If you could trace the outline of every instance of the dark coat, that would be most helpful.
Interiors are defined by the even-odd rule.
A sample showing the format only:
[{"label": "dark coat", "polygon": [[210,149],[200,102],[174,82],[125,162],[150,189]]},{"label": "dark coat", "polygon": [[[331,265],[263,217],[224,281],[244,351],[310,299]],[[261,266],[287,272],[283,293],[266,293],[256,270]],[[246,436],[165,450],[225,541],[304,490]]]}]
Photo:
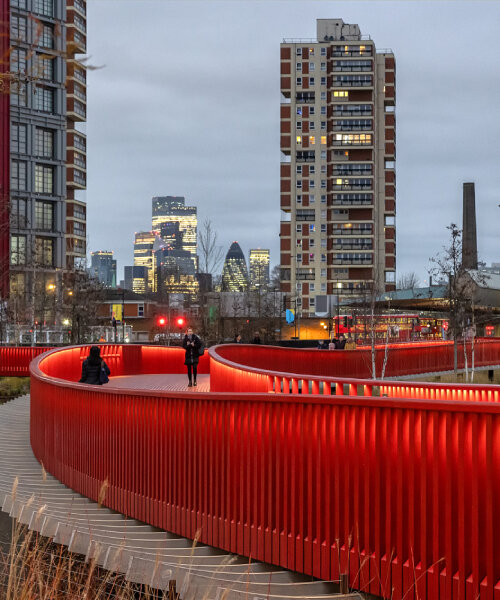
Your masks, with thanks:
[{"label": "dark coat", "polygon": [[187,365],[198,364],[199,360],[199,350],[202,345],[201,339],[195,334],[193,334],[192,339],[194,346],[189,343],[190,341],[187,334],[186,334],[183,341],[183,347],[185,350],[185,359],[184,364]]},{"label": "dark coat", "polygon": [[102,385],[100,382],[100,376],[101,362],[102,363],[109,377],[111,371],[103,359],[100,363],[96,364],[89,363],[87,358],[82,364],[82,373],[81,378],[79,381],[80,383],[84,383],[96,385]]},{"label": "dark coat", "polygon": [[346,342],[345,338],[341,340],[339,339],[335,341],[335,349],[344,349],[345,347]]}]

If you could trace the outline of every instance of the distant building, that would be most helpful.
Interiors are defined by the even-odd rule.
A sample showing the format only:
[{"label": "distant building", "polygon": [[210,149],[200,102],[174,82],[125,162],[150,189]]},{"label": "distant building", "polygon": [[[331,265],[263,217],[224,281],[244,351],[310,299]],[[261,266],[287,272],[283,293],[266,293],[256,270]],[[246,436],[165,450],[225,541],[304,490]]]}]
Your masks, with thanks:
[{"label": "distant building", "polygon": [[345,23],[340,19],[317,19],[317,40],[286,39],[281,45],[281,223],[280,227],[281,261],[281,290],[296,299],[303,316],[315,315],[316,294],[334,294],[343,299],[362,295],[374,282],[381,291],[395,290],[396,254],[395,216],[396,212],[395,57],[391,50],[377,51],[373,40],[361,33],[358,25]]},{"label": "distant building", "polygon": [[270,276],[270,251],[267,249],[262,249],[251,249],[249,254],[250,286],[250,290],[255,291],[259,290],[261,291],[265,290],[269,286]]},{"label": "distant building", "polygon": [[231,245],[228,251],[224,262],[222,276],[222,291],[243,292],[248,291],[248,273],[244,255],[239,244],[235,241]]},{"label": "distant building", "polygon": [[146,293],[149,289],[148,270],[146,266],[140,265],[136,266],[124,266],[124,280],[123,285],[124,289],[140,294]]},{"label": "distant building", "polygon": [[155,271],[154,254],[153,249],[158,232],[154,231],[149,231],[147,232],[136,232],[134,246],[134,267],[144,267],[147,272],[146,287],[143,291],[137,293],[143,293],[149,291],[155,291]]},{"label": "distant building", "polygon": [[196,276],[197,271],[195,257],[188,251],[181,249],[171,249],[167,245],[155,251],[156,277],[155,286],[160,295],[164,294],[184,294],[192,297],[198,292],[198,280]]},{"label": "distant building", "polygon": [[116,288],[117,262],[113,257],[114,256],[113,251],[96,251],[91,253],[91,265],[89,271],[90,275],[95,278],[107,288]]},{"label": "distant building", "polygon": [[492,274],[500,274],[500,263],[492,262],[490,266],[485,266],[481,268],[481,271]]},{"label": "distant building", "polygon": [[152,201],[152,228],[160,232],[161,237],[163,238],[163,231],[168,236],[172,235],[173,230],[164,226],[169,223],[178,223],[179,232],[182,237],[180,249],[187,251],[196,256],[197,254],[197,207],[191,206],[185,206],[185,197],[166,196],[164,197],[154,197]]}]

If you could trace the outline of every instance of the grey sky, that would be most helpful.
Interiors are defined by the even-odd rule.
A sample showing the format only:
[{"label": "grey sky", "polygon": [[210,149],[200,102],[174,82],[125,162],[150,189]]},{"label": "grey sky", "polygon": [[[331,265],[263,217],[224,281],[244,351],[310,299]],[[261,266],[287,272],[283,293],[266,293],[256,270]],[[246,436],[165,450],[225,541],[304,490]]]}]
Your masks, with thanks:
[{"label": "grey sky", "polygon": [[357,2],[234,0],[89,0],[88,5],[88,49],[91,65],[106,65],[88,74],[88,216],[89,250],[114,249],[121,279],[124,265],[132,264],[134,232],[151,228],[151,198],[156,195],[185,195],[187,202],[198,206],[199,223],[209,217],[217,230],[225,253],[233,240],[238,240],[247,258],[250,247],[271,248],[271,264],[279,263],[279,45],[284,37],[315,38],[317,18],[341,18],[347,23],[358,23],[363,34],[371,35],[378,49],[392,48],[396,56],[397,172],[397,272],[416,271],[422,280],[427,279],[428,259],[442,247],[449,222],[461,223],[462,182],[475,180],[480,259],[499,262],[500,194],[500,68],[498,62],[498,31],[500,2],[365,1]]}]

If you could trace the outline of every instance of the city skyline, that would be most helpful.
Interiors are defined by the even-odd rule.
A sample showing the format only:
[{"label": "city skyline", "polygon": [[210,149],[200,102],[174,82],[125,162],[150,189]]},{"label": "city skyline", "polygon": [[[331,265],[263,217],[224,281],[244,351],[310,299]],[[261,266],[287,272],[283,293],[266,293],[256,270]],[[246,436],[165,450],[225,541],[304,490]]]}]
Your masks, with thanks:
[{"label": "city skyline", "polygon": [[[278,264],[279,180],[276,167],[279,163],[279,76],[279,45],[283,38],[315,36],[315,18],[338,18],[357,24],[375,40],[378,48],[390,47],[397,56],[398,190],[398,274],[415,270],[421,279],[427,277],[428,259],[442,248],[449,222],[461,223],[461,189],[464,181],[476,182],[479,258],[489,263],[498,260],[495,242],[498,219],[497,194],[499,179],[493,147],[499,125],[493,116],[498,85],[493,57],[466,42],[463,32],[481,29],[483,39],[492,36],[499,7],[491,3],[364,3],[272,2],[149,3],[147,16],[163,34],[145,36],[145,19],[137,2],[123,3],[120,18],[124,24],[133,19],[141,42],[152,58],[146,68],[141,67],[137,47],[129,44],[118,29],[109,45],[104,31],[117,17],[111,3],[90,3],[88,13],[92,62],[105,67],[91,72],[92,91],[89,101],[88,144],[100,151],[89,152],[88,189],[90,249],[113,246],[120,268],[132,262],[125,233],[148,228],[136,206],[161,193],[186,195],[199,209],[200,222],[209,217],[218,231],[221,247],[227,248],[236,236],[247,256],[258,225],[260,243],[271,249],[271,265]],[[120,94],[121,114],[146,91],[146,109],[139,122],[133,119],[126,129],[114,110],[118,101],[113,88]],[[99,219],[99,198],[111,197],[109,210],[115,215],[122,240],[113,241]],[[189,30],[190,42],[179,55],[183,31]],[[101,154],[121,157],[101,166]],[[467,146],[471,139],[481,139],[473,154]],[[253,45],[255,27],[259,28],[259,46]],[[196,95],[188,94],[194,80],[198,85]],[[120,200],[120,211],[115,210],[113,196]],[[212,55],[216,68],[205,58]],[[170,55],[175,61],[161,60]]]}]

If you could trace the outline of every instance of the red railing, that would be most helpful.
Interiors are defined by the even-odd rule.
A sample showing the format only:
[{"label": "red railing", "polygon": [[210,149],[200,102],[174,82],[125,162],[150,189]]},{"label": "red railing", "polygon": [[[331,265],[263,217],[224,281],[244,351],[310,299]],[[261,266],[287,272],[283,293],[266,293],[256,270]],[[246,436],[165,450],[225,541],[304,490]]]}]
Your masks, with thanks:
[{"label": "red railing", "polygon": [[30,363],[33,359],[41,354],[53,349],[54,348],[40,347],[18,347],[4,346],[0,348],[0,377],[19,376],[29,376],[29,367]]},{"label": "red railing", "polygon": [[[500,590],[500,403],[484,402],[273,393],[210,393],[138,392],[72,383],[55,378],[78,370],[83,350],[68,348],[37,358],[32,365],[31,413],[31,443],[36,456],[52,474],[77,491],[96,500],[105,479],[109,486],[104,504],[130,516],[190,538],[201,528],[201,542],[325,579],[338,579],[340,573],[348,573],[352,587],[396,600],[416,598],[449,599],[498,598]],[[231,386],[260,385],[259,373],[242,368],[242,355],[254,362],[262,360],[263,350],[218,346],[212,350],[211,377],[221,364]],[[147,360],[137,351],[114,346],[116,372],[133,374],[152,364],[161,365],[174,349],[153,349]],[[404,384],[382,382],[388,394]],[[268,356],[266,369],[277,367]],[[265,382],[269,382],[269,374],[260,373]],[[298,366],[291,357],[288,366]],[[498,395],[499,386],[490,387]]]}]

